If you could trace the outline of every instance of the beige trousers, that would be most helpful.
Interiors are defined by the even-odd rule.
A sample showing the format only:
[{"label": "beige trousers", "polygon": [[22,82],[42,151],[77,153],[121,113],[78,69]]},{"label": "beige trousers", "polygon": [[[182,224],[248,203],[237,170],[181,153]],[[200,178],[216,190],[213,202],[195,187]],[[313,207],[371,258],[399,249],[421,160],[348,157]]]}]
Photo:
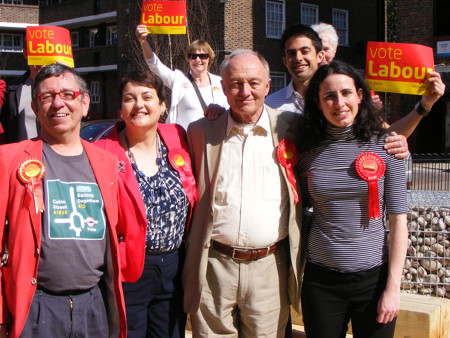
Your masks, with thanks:
[{"label": "beige trousers", "polygon": [[229,257],[211,248],[209,252],[206,281],[202,291],[199,311],[190,317],[192,326],[193,337],[241,337],[245,338],[264,337],[284,337],[290,309],[287,290],[288,267],[289,263],[288,254],[288,246],[286,245],[272,255],[255,261],[243,261],[233,260]]}]

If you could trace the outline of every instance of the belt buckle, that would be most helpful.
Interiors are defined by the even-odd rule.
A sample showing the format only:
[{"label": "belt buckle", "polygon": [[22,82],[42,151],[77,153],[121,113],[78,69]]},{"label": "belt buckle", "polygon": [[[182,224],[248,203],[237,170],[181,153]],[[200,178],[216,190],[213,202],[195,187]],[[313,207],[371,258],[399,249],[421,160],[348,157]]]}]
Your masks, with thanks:
[{"label": "belt buckle", "polygon": [[266,249],[266,253],[265,257],[268,257],[270,255],[270,251],[271,245],[269,245]]},{"label": "belt buckle", "polygon": [[236,251],[240,251],[238,250],[242,251],[243,250],[235,247],[232,247],[232,249],[233,249],[231,258],[235,260],[244,260],[246,259],[240,258],[235,257],[235,255]]}]

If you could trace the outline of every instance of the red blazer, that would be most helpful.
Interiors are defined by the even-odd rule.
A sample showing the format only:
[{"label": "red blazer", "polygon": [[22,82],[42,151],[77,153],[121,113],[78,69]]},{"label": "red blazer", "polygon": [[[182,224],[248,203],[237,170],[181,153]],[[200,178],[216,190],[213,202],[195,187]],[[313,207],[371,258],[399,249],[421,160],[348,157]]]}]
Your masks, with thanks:
[{"label": "red blazer", "polygon": [[[42,140],[34,139],[16,143],[0,146],[0,240],[2,252],[4,252],[6,242],[9,253],[9,258],[6,266],[1,266],[0,291],[0,318],[1,324],[11,322],[10,337],[18,337],[23,329],[36,288],[37,284],[36,280],[40,254],[41,240],[41,214],[36,214],[33,202],[29,208],[24,205],[24,198],[26,194],[26,186],[18,178],[17,172],[21,163],[28,159],[37,159],[42,161]],[[118,224],[118,186],[117,159],[111,154],[101,150],[86,141],[81,141],[84,147],[103,198],[105,212],[109,227],[109,237],[110,251],[107,259],[104,279],[106,283],[106,305],[110,323],[110,337],[126,337],[126,328],[125,307],[121,285],[120,265],[118,257],[118,244],[116,228]],[[9,225],[4,225],[7,220]]]},{"label": "red blazer", "polygon": [[[122,221],[118,222],[124,226],[118,229],[123,240],[120,244],[120,254],[122,274],[123,280],[127,282],[134,282],[138,280],[142,273],[144,265],[147,224],[147,219],[145,207],[135,175],[124,149],[120,143],[119,136],[119,132],[125,127],[124,122],[118,122],[113,130],[108,134],[107,138],[98,141],[93,144],[112,153],[118,158],[120,164],[119,169],[119,198],[120,202],[119,215]],[[190,209],[185,228],[185,236],[188,232],[193,206],[198,197],[195,180],[192,174],[191,164],[186,141],[186,132],[181,126],[174,124],[158,124],[158,133],[162,139],[168,150],[170,159],[172,152],[181,149],[185,151],[185,164],[182,169],[171,163],[172,167],[179,172],[182,183],[190,204]]]}]

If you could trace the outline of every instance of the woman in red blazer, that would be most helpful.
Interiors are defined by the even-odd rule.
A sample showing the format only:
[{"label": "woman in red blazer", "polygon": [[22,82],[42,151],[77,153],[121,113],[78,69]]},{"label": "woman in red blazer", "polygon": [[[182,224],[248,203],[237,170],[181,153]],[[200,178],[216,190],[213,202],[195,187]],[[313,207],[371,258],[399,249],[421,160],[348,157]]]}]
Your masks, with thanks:
[{"label": "woman in red blazer", "polygon": [[117,124],[107,138],[96,142],[98,146],[115,154],[119,160],[119,181],[120,209],[125,227],[119,230],[121,262],[127,315],[128,337],[144,337],[150,335],[165,337],[179,337],[184,335],[186,317],[182,308],[182,300],[181,271],[184,259],[184,238],[187,233],[192,208],[198,194],[193,176],[183,128],[173,124],[158,124],[159,119],[166,109],[165,89],[160,79],[149,72],[131,72],[122,79],[119,87],[121,98],[121,116],[123,120]]}]

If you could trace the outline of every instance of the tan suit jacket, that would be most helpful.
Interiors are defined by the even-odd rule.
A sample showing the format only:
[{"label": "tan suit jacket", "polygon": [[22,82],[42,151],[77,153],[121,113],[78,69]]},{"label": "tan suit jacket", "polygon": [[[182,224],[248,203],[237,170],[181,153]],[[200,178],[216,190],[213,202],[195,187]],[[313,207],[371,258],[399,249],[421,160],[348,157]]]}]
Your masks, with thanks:
[{"label": "tan suit jacket", "polygon": [[[217,119],[210,122],[205,117],[190,124],[188,131],[188,144],[190,149],[194,173],[196,178],[200,197],[194,209],[191,231],[187,243],[186,258],[183,273],[184,301],[184,310],[188,313],[196,313],[199,307],[201,293],[206,277],[208,255],[210,247],[213,217],[213,203],[215,199],[215,194],[222,144],[226,136],[227,120],[228,113],[224,113]],[[302,253],[300,244],[302,208],[300,202],[294,205],[294,197],[288,182],[285,170],[280,164],[289,195],[290,204],[289,217],[289,240],[291,265],[289,271],[288,289],[291,303],[297,311],[299,307],[301,277],[298,272],[303,270],[300,257]],[[295,113],[278,111],[265,106],[270,122],[275,148],[281,140],[287,138],[294,139],[292,129],[298,117]],[[261,184],[270,184],[270,182],[261,182]]]}]

